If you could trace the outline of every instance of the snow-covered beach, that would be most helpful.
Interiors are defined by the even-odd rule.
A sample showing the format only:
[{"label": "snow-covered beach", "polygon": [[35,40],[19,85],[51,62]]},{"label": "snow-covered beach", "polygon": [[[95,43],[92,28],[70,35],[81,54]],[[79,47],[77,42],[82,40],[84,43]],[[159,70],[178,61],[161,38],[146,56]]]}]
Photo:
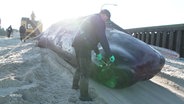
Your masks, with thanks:
[{"label": "snow-covered beach", "polygon": [[[83,102],[78,99],[79,91],[73,90],[71,88],[73,73],[75,69],[55,53],[49,49],[37,47],[37,42],[34,40],[29,40],[25,42],[21,42],[19,38],[19,33],[15,32],[11,38],[4,37],[0,37],[0,104],[111,104],[109,96],[107,94],[111,96],[118,96],[117,93],[106,92],[109,91],[117,92],[119,90],[108,89],[103,86],[99,85],[93,81],[91,81],[90,86],[90,94],[94,100],[91,102]],[[134,104],[134,102],[138,102],[140,104],[148,104],[146,102],[150,101],[150,104],[159,103],[155,100],[160,100],[160,104],[166,103],[173,104],[184,104],[184,60],[182,59],[172,60],[174,59],[167,59],[166,63],[164,67],[159,74],[148,81],[143,82],[139,82],[129,88],[124,89],[120,90],[123,92],[121,96],[125,104]],[[140,98],[136,96],[142,93],[144,95],[148,94],[150,89],[146,93],[146,91],[140,93],[139,87],[143,85],[148,87],[152,85],[150,82],[153,82],[156,90],[159,90],[158,95],[159,93],[166,94],[168,100],[162,100],[162,97],[158,96],[156,97],[150,93],[150,96]],[[127,95],[128,91],[131,91],[133,89],[137,91],[133,92],[128,92],[135,95]],[[99,89],[104,87],[105,94]],[[121,103],[114,102],[114,104],[119,104]],[[133,100],[128,100],[132,98]],[[165,89],[167,90],[160,90]]]}]

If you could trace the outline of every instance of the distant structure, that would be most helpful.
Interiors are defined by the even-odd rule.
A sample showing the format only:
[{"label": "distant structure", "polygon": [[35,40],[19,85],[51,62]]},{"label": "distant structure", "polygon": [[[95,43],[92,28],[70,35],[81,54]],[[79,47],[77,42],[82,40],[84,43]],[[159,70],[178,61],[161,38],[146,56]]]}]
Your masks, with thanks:
[{"label": "distant structure", "polygon": [[139,28],[125,29],[131,34],[136,38],[137,38],[145,42],[146,43],[151,45],[160,47],[168,49],[175,51],[175,52],[174,52],[167,50],[159,50],[165,53],[166,54],[167,52],[167,56],[171,56],[171,58],[176,57],[174,58],[178,58],[178,55],[174,53],[177,52],[179,55],[180,57],[184,58],[184,28],[184,24],[172,24],[170,25],[163,25],[159,26],[143,27]]},{"label": "distant structure", "polygon": [[32,12],[31,16],[31,20],[34,21],[35,21],[35,17],[36,17],[34,12]]},{"label": "distant structure", "polygon": [[34,12],[32,12],[31,15],[31,19],[30,19],[26,17],[22,17],[21,22],[21,26],[24,25],[26,29],[26,34],[25,32],[26,35],[30,34],[30,36],[35,36],[41,33],[42,32],[42,28],[43,26],[41,22],[40,21],[36,21],[35,18],[36,17]]}]

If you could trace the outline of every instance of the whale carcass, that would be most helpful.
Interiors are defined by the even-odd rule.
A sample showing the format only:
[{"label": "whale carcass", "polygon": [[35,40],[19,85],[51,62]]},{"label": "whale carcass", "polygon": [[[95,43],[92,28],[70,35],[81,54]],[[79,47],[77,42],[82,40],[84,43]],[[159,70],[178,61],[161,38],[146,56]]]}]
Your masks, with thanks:
[{"label": "whale carcass", "polygon": [[[92,52],[92,62],[89,66],[90,69],[91,67],[91,77],[95,80],[109,87],[114,88],[121,88],[130,86],[134,84],[139,81],[149,80],[151,78],[161,71],[165,63],[165,60],[163,56],[157,51],[147,44],[142,41],[135,38],[126,32],[121,30],[122,29],[112,22],[108,22],[107,24],[106,33],[110,46],[110,48],[113,54],[116,58],[116,61],[113,63],[99,67],[99,63],[96,59],[96,56],[94,52]],[[38,39],[38,45],[39,47],[43,47],[51,49],[68,62],[75,67],[76,63],[74,47],[73,49],[72,44],[74,38],[79,30],[81,24],[84,20],[85,18],[83,17],[81,18],[66,20],[62,21],[52,25],[52,26],[45,31],[41,33],[40,37]],[[101,53],[104,54],[102,47],[99,45],[98,47]]]}]

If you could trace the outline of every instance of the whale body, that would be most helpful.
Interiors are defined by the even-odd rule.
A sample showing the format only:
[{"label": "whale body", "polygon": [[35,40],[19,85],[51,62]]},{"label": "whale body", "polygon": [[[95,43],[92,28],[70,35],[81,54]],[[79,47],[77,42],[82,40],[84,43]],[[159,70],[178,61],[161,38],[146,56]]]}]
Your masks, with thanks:
[{"label": "whale body", "polygon": [[[113,25],[108,22],[106,26],[107,26],[106,30],[106,34],[112,53],[115,57],[116,58],[115,62],[105,66],[101,67],[97,66],[100,62],[97,61],[96,56],[94,52],[92,52],[92,62],[89,66],[90,69],[91,67],[91,77],[95,80],[109,87],[114,88],[122,88],[130,86],[134,84],[139,81],[149,80],[151,78],[161,71],[165,63],[165,60],[162,54],[161,54],[156,50],[147,44],[140,40],[132,36],[126,32],[118,28],[115,28],[119,25]],[[45,31],[41,33],[40,37],[38,39],[38,46],[51,49],[69,63],[75,67],[76,65],[76,61],[74,48],[72,47],[72,43],[76,35],[80,28],[81,23],[83,22],[85,18],[81,18],[66,20],[62,21],[54,24],[49,28]],[[105,56],[104,53],[103,48],[102,48],[99,43],[98,47],[101,53]]]}]

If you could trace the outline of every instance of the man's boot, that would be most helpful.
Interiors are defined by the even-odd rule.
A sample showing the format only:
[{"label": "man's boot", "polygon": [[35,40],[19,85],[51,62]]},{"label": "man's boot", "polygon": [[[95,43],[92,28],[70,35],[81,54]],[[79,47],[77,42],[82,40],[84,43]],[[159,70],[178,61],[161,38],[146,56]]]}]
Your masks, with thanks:
[{"label": "man's boot", "polygon": [[80,95],[79,99],[82,101],[92,101],[92,98],[89,96],[88,91],[88,79],[84,77],[81,77],[80,82]]},{"label": "man's boot", "polygon": [[75,90],[79,89],[79,86],[80,74],[78,70],[79,69],[77,69],[74,75],[73,80],[72,89],[76,89]]}]

